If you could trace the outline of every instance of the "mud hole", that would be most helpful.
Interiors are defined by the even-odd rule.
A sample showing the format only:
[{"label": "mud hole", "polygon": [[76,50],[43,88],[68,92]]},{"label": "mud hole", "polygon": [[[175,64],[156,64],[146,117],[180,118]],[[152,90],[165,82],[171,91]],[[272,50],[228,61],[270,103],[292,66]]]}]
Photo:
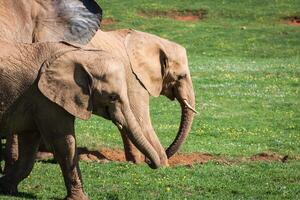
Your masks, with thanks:
[{"label": "mud hole", "polygon": [[[222,164],[229,164],[251,162],[259,161],[268,162],[286,162],[291,159],[287,156],[283,156],[272,152],[264,152],[259,154],[248,157],[237,157],[232,159],[221,156],[214,155],[202,153],[179,153],[172,157],[169,161],[170,166],[179,166],[177,165],[191,166],[195,164],[202,164],[206,163],[210,161],[216,162]],[[97,151],[88,150],[88,149],[84,147],[82,148],[78,148],[78,152],[80,160],[88,162],[94,162],[105,163],[113,161],[118,162],[126,162],[124,151],[119,149],[114,149],[102,148],[101,150]],[[39,152],[37,156],[37,160],[52,160],[53,158],[52,153],[46,152]]]},{"label": "mud hole", "polygon": [[290,17],[285,17],[284,19],[287,23],[288,24],[294,26],[300,26],[300,16],[288,16]]},{"label": "mud hole", "polygon": [[202,19],[207,15],[207,11],[205,10],[172,10],[168,11],[150,10],[143,10],[139,12],[140,17],[141,16],[150,18],[157,17],[166,17],[171,18],[178,21],[193,22],[194,22],[198,21]]}]

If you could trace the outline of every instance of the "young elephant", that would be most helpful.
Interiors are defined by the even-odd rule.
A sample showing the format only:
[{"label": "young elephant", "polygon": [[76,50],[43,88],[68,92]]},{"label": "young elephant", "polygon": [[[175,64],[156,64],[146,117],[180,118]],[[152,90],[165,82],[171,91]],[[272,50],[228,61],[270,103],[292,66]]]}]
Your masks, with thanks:
[{"label": "young elephant", "polygon": [[133,114],[129,104],[125,74],[123,63],[106,52],[93,49],[83,49],[61,43],[41,43],[29,45],[16,45],[0,42],[5,52],[0,50],[0,98],[1,102],[0,113],[0,135],[6,133],[18,133],[19,145],[19,158],[5,175],[0,178],[0,191],[9,194],[16,193],[18,184],[29,175],[33,167],[36,151],[42,138],[52,149],[61,168],[67,190],[67,199],[87,199],[83,191],[81,178],[76,150],[76,143],[74,125],[75,116],[85,120],[91,117],[92,113],[99,115],[105,110],[107,118],[111,119],[120,129],[125,129],[128,137],[149,160],[150,167],[157,168],[162,164],[156,151],[144,136],[141,128]]},{"label": "young elephant", "polygon": [[[102,18],[102,8],[93,0],[14,0],[0,0],[0,37],[2,41],[27,43],[44,42],[55,42],[64,41],[84,45],[88,43],[100,27],[100,23]],[[6,156],[5,170],[7,170],[18,157],[17,140],[17,135],[10,135],[11,138],[8,138],[6,148],[8,156]],[[4,156],[0,153],[0,162]],[[2,150],[0,142],[0,151]],[[0,168],[0,172],[2,172],[1,166]]]},{"label": "young elephant", "polygon": [[[125,29],[116,31],[104,32],[99,29],[89,44],[93,47],[99,48],[109,52],[113,55],[120,58],[124,63],[126,74],[126,79],[128,86],[128,92],[130,105],[145,135],[159,154],[161,161],[167,163],[169,158],[175,154],[183,143],[188,135],[192,124],[195,111],[195,98],[193,86],[188,64],[187,54],[185,48],[176,43],[148,33],[132,30]],[[165,150],[160,143],[152,125],[149,110],[149,100],[150,96],[157,97],[163,95],[172,100],[177,99],[181,107],[181,120],[177,134],[175,139],[169,147]],[[143,158],[128,138],[125,130],[120,130],[124,143],[126,159],[135,162],[142,162]]]}]

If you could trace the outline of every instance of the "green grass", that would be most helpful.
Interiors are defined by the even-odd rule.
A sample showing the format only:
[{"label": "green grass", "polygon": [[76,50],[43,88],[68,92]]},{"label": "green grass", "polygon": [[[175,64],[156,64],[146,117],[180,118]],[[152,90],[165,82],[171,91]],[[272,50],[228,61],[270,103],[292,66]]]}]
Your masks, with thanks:
[{"label": "green grass", "polygon": [[[215,163],[210,163],[203,165],[196,165],[190,168],[186,167],[167,168],[158,170],[152,170],[143,166],[136,166],[128,164],[112,163],[103,165],[95,163],[80,163],[85,181],[85,189],[91,199],[106,199],[108,200],[125,199],[212,199],[300,199],[300,193],[299,183],[300,177],[300,162],[290,162],[289,164],[277,163],[273,164],[263,163],[251,163],[235,165],[219,165]],[[31,176],[20,185],[20,191],[27,191],[21,195],[28,197],[39,199],[54,199],[65,195],[62,179],[58,165],[37,163],[34,171]],[[13,198],[1,196],[3,200]]]},{"label": "green grass", "polygon": [[[175,41],[188,48],[189,60],[196,96],[198,114],[195,119],[191,133],[181,150],[183,152],[202,152],[231,157],[243,156],[247,157],[265,151],[270,151],[293,158],[300,156],[300,27],[290,26],[283,22],[282,17],[300,15],[300,0],[247,0],[243,1],[231,0],[216,1],[202,0],[167,0],[161,1],[147,0],[133,0],[129,1],[111,0],[101,2],[105,17],[112,17],[118,22],[104,29],[131,28],[152,33]],[[92,199],[292,199],[300,199],[300,161],[295,160],[287,163],[238,163],[231,165],[212,163],[201,165],[154,170],[149,169],[145,166],[115,163],[104,164],[92,163],[81,163],[86,191]],[[37,195],[37,199],[51,199],[65,196],[65,191],[62,178],[57,165],[37,163],[31,176],[21,184],[20,191],[30,195]],[[87,146],[93,149],[104,147],[113,147],[122,148],[121,138],[114,124],[94,116],[89,122],[77,121],[76,126],[79,146]],[[151,111],[153,124],[164,146],[168,145],[174,138],[180,118],[180,109],[176,102],[170,102],[165,97],[151,99]],[[140,10],[156,10],[165,11],[170,10],[199,9],[207,10],[206,18],[198,22],[181,22],[162,17],[146,18],[138,15]],[[13,199],[1,195],[0,199]]]}]

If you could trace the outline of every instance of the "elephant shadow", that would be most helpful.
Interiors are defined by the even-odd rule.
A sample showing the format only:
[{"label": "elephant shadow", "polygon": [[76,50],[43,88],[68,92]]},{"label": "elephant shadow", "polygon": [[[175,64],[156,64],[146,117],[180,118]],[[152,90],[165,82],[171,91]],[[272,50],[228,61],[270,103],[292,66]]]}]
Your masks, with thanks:
[{"label": "elephant shadow", "polygon": [[[16,194],[12,196],[24,199],[32,199],[37,200],[37,199],[36,195],[34,195],[30,193],[23,192],[19,192]],[[1,193],[0,191],[1,196],[0,197],[1,198],[2,195],[5,196],[7,195],[5,194],[1,194]],[[9,196],[11,196],[10,194]]]},{"label": "elephant shadow", "polygon": [[[114,161],[100,152],[98,151],[89,150],[87,147],[78,147],[77,150],[78,155],[80,159],[80,160],[89,161]],[[50,151],[46,149],[39,149],[42,151],[38,152],[37,159],[39,162],[43,163],[47,163],[56,164],[57,162],[51,151]]]}]

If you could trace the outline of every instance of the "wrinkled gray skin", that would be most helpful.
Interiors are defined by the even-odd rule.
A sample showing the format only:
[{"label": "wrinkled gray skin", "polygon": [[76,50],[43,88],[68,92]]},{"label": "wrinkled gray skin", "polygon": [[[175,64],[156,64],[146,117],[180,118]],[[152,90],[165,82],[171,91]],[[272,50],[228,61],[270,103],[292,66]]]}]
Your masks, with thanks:
[{"label": "wrinkled gray skin", "polygon": [[[101,9],[94,0],[23,0],[0,0],[0,37],[2,41],[30,43],[36,42],[49,41],[55,42],[59,41],[63,41],[80,44],[87,44],[91,39],[100,26],[102,11]],[[17,137],[11,134],[10,133],[7,143],[6,169],[18,158]],[[2,156],[0,152],[0,161]],[[11,97],[3,97],[7,99]]]},{"label": "wrinkled gray skin", "polygon": [[82,44],[88,43],[100,25],[102,13],[101,9],[94,0],[0,0],[0,36],[1,40],[28,43],[46,41],[56,42],[59,41],[64,41]]},{"label": "wrinkled gray skin", "polygon": [[15,194],[19,183],[30,174],[34,164],[35,156],[42,137],[47,146],[51,148],[62,170],[67,191],[67,199],[88,199],[83,191],[82,182],[78,162],[74,125],[75,116],[85,120],[91,117],[92,112],[97,115],[102,115],[104,107],[107,116],[120,128],[126,129],[127,136],[149,160],[150,167],[157,168],[162,165],[158,154],[146,138],[130,107],[127,92],[127,86],[124,67],[122,62],[104,51],[77,48],[63,43],[41,43],[29,45],[15,45],[4,42],[0,42],[3,48],[0,52],[0,98],[5,100],[1,102],[0,122],[0,136],[9,132],[17,133],[19,145],[19,158],[0,180],[0,192],[8,194]]},{"label": "wrinkled gray skin", "polygon": [[[193,86],[188,65],[187,54],[185,48],[178,44],[151,34],[133,30],[127,30],[125,29],[107,32],[98,31],[89,44],[90,46],[102,49],[109,52],[120,59],[124,63],[128,88],[129,102],[134,114],[138,121],[145,135],[159,154],[162,164],[168,166],[168,159],[178,151],[188,135],[191,127],[195,111],[195,98]],[[167,97],[171,100],[177,99],[181,107],[181,119],[178,132],[175,139],[169,147],[165,150],[162,146],[152,126],[149,110],[149,100],[150,96],[158,97],[156,96],[163,95]],[[143,162],[143,157],[131,142],[124,129],[120,129],[125,148],[126,159],[136,163]],[[105,111],[103,111],[101,116],[105,117]]]}]

